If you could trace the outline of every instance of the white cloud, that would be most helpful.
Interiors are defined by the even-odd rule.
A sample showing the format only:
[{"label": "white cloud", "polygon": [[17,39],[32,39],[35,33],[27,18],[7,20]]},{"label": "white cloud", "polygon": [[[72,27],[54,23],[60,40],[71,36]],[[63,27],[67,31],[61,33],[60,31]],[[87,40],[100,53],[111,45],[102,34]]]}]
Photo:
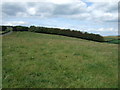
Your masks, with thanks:
[{"label": "white cloud", "polygon": [[[78,1],[78,2],[82,0],[43,0],[45,1],[41,0],[2,0],[2,2],[50,2],[60,4],[68,3],[72,3],[76,1]],[[92,2],[119,2],[119,0],[85,0],[83,1]]]},{"label": "white cloud", "polygon": [[85,30],[93,32],[95,31],[100,32],[115,32],[119,30],[115,29],[112,27],[108,28],[102,27],[100,28],[90,28]]},{"label": "white cloud", "polygon": [[114,2],[105,2],[99,3],[101,2],[96,2],[92,4],[93,5],[87,8],[89,9],[87,9],[90,14],[92,19],[96,21],[117,21],[118,17],[118,3]]},{"label": "white cloud", "polygon": [[28,9],[27,9],[29,14],[31,15],[35,15],[36,13],[36,9],[32,7]]},{"label": "white cloud", "polygon": [[13,26],[20,25],[27,25],[28,23],[29,22],[19,21],[9,21],[7,22],[2,22],[3,25]]},{"label": "white cloud", "polygon": [[[3,14],[7,14],[8,16],[12,15],[17,16],[27,17],[32,16],[37,16],[41,18],[57,17],[61,17],[72,18],[82,20],[86,20],[103,21],[117,21],[118,16],[117,7],[118,4],[115,2],[101,2],[103,3],[94,2],[91,6],[87,6],[87,3],[84,2],[80,0],[43,0],[35,0],[34,2],[28,3],[28,0],[23,0],[21,1],[26,1],[26,4],[25,2],[18,4],[19,3],[14,3],[12,2],[16,1],[15,2],[20,0],[15,0],[14,1],[10,0],[12,3],[4,3],[3,6]],[[8,0],[4,0],[6,1],[3,2],[10,1]],[[35,1],[38,1],[36,4]]]},{"label": "white cloud", "polygon": [[96,31],[104,32],[109,31],[113,31],[113,28],[100,28]]},{"label": "white cloud", "polygon": [[45,0],[46,2],[50,2],[56,4],[65,4],[78,3],[82,1],[78,0]]},{"label": "white cloud", "polygon": [[84,1],[93,2],[119,2],[119,0],[86,0]]},{"label": "white cloud", "polygon": [[69,3],[80,2],[82,0],[2,0],[2,2],[48,2],[56,4],[65,4]]}]

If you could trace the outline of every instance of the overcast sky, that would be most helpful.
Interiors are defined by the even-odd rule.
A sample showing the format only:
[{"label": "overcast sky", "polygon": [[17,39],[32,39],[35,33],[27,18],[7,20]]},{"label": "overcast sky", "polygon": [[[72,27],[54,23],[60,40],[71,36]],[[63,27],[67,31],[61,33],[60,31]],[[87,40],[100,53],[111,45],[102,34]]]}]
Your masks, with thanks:
[{"label": "overcast sky", "polygon": [[95,33],[103,35],[117,35],[118,33],[118,0],[2,0],[2,4],[1,2],[0,4],[2,15],[2,23],[0,23],[2,25],[20,25],[27,26],[34,25],[39,26],[54,27],[71,29],[78,30],[86,32]]}]

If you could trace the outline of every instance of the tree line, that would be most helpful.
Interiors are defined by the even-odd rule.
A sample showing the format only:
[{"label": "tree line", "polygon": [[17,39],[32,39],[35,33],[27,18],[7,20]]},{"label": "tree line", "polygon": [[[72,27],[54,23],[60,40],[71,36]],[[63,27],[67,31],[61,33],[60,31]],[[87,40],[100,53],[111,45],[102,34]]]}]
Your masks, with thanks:
[{"label": "tree line", "polygon": [[99,34],[95,34],[91,33],[78,31],[74,30],[67,29],[53,28],[42,27],[34,26],[27,27],[25,26],[2,26],[2,30],[5,30],[5,27],[12,27],[13,31],[27,31],[39,33],[53,34],[57,35],[61,35],[66,36],[79,38],[89,40],[101,42],[104,42],[104,38],[100,35]]}]

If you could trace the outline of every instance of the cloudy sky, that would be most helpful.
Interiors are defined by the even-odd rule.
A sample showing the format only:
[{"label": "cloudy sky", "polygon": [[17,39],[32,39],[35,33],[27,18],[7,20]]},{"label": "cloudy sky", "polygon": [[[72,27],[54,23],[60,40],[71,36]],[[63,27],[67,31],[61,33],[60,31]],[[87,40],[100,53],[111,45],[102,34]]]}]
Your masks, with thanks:
[{"label": "cloudy sky", "polygon": [[2,14],[0,16],[2,19],[1,25],[19,25],[28,26],[32,25],[39,26],[54,27],[71,29],[78,30],[85,32],[95,33],[103,35],[117,35],[118,33],[118,1],[120,0],[2,0],[2,3],[0,3],[0,12],[2,12]]}]

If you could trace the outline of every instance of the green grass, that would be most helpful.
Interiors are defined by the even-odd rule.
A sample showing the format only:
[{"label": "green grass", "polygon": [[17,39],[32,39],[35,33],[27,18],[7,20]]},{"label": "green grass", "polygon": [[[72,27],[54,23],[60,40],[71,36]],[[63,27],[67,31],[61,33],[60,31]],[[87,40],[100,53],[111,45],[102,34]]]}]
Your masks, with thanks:
[{"label": "green grass", "polygon": [[0,31],[0,34],[2,34],[2,31]]},{"label": "green grass", "polygon": [[116,44],[120,44],[120,37],[116,36],[105,36],[104,39],[106,41],[109,43]]},{"label": "green grass", "polygon": [[0,31],[0,34],[6,33],[6,31]]},{"label": "green grass", "polygon": [[2,88],[2,36],[0,36],[0,88]]},{"label": "green grass", "polygon": [[118,41],[117,39],[115,40],[108,41],[108,43],[119,44],[120,44],[120,38]]},{"label": "green grass", "polygon": [[104,36],[105,41],[107,41],[115,39],[120,39],[120,37],[116,36]]},{"label": "green grass", "polygon": [[4,31],[0,31],[0,34],[4,34],[9,32],[12,31],[12,28],[8,28]]},{"label": "green grass", "polygon": [[15,32],[10,35],[7,36],[3,36],[3,53],[2,51],[3,59],[3,88],[24,88],[28,87],[35,88],[85,88],[117,88],[118,83],[118,45],[116,44],[101,43],[85,40],[74,38],[62,36],[45,34],[36,33],[28,32]]}]

